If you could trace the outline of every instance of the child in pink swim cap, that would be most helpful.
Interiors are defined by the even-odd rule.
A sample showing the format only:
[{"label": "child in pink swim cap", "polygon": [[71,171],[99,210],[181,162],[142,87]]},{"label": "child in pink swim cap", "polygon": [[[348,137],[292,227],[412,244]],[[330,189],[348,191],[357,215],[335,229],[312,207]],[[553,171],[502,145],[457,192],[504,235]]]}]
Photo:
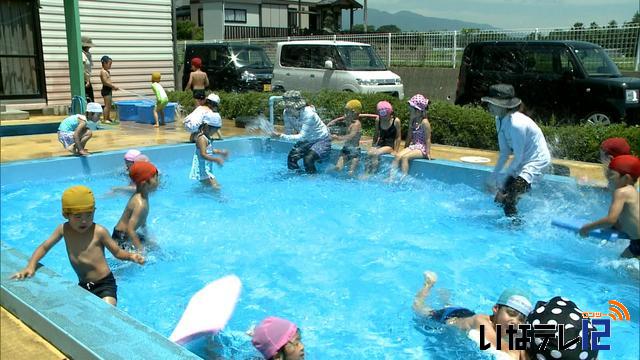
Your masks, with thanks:
[{"label": "child in pink swim cap", "polygon": [[268,360],[293,360],[304,359],[304,346],[301,340],[300,332],[295,324],[285,319],[274,317],[267,317],[255,328],[252,340],[254,347]]},{"label": "child in pink swim cap", "polygon": [[[125,169],[125,173],[128,178],[131,166],[137,161],[143,161],[148,162],[149,158],[142,154],[140,150],[134,149],[129,149],[124,155]],[[136,188],[135,183],[131,182],[126,186],[117,186],[112,188],[112,193],[120,192],[131,193],[135,192]]]}]

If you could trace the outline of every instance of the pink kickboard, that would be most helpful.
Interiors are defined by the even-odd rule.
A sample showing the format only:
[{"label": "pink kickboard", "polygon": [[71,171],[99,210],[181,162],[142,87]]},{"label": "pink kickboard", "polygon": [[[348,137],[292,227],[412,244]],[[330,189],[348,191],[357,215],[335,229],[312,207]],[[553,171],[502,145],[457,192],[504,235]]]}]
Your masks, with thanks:
[{"label": "pink kickboard", "polygon": [[169,339],[178,344],[183,345],[197,337],[208,334],[214,334],[223,329],[230,318],[233,312],[239,296],[242,285],[240,279],[234,275],[229,275],[210,283],[193,295],[188,304],[182,316]]}]

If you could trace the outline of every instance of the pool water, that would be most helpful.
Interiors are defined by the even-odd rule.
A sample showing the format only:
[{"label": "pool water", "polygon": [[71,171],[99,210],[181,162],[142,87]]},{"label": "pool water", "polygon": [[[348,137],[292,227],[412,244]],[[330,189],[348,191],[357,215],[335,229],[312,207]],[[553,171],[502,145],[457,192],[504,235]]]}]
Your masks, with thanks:
[{"label": "pool water", "polygon": [[[407,179],[401,183],[387,184],[377,178],[358,182],[336,174],[297,175],[286,170],[284,153],[236,155],[215,172],[223,189],[218,195],[188,179],[191,160],[159,163],[161,187],[151,196],[148,222],[156,247],[148,253],[146,266],[120,262],[107,255],[119,285],[119,308],[168,337],[191,296],[208,282],[228,274],[238,274],[244,286],[235,312],[224,333],[196,352],[222,351],[226,357],[241,359],[257,356],[244,332],[269,314],[290,319],[300,326],[307,359],[442,359],[487,357],[477,350],[477,345],[449,328],[424,329],[414,317],[411,308],[414,295],[423,283],[423,271],[429,269],[440,276],[427,303],[436,309],[450,303],[488,314],[503,288],[516,286],[530,289],[536,299],[546,300],[556,295],[568,296],[585,310],[607,312],[611,298],[626,304],[633,320],[612,322],[612,337],[606,340],[613,350],[600,352],[600,359],[637,359],[640,315],[637,272],[627,270],[634,263],[616,260],[627,242],[601,244],[595,239],[584,239],[549,225],[555,214],[587,219],[605,214],[608,204],[607,196],[573,188],[542,194],[539,189],[519,204],[526,222],[517,227],[502,217],[491,196],[468,186],[448,184],[427,179]],[[110,193],[111,187],[128,183],[121,169],[115,169],[112,173],[50,182],[35,181],[2,187],[1,241],[29,255],[63,220],[60,211],[60,197],[65,187],[80,183],[91,186],[97,198],[96,222],[112,230],[129,197]],[[71,281],[77,280],[60,243],[41,262]],[[227,344],[223,351],[212,349],[221,342]]]}]

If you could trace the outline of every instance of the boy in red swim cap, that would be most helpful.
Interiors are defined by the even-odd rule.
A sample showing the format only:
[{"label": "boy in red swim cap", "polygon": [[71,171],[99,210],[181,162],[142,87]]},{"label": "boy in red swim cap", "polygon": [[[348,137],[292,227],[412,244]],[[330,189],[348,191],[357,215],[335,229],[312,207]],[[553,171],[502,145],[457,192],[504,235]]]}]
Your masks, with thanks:
[{"label": "boy in red swim cap", "polygon": [[601,163],[607,166],[612,159],[617,156],[624,155],[631,155],[630,149],[631,150],[630,146],[627,141],[623,138],[618,137],[616,138],[609,138],[603,141],[600,146],[600,159]]},{"label": "boy in red swim cap", "polygon": [[209,82],[207,73],[201,70],[202,65],[202,61],[199,57],[195,57],[191,59],[191,71],[188,82],[184,90],[192,89],[195,100],[196,99],[199,98],[195,95],[199,95],[202,99],[205,95],[205,91],[209,86]]},{"label": "boy in red swim cap", "polygon": [[631,240],[629,245],[620,256],[627,258],[633,257],[640,258],[640,194],[635,186],[640,176],[640,159],[632,155],[621,155],[615,157],[610,161],[606,174],[610,190],[612,190],[612,202],[609,209],[608,215],[598,220],[585,225],[580,230],[580,236],[586,236],[592,230],[600,228],[612,227],[619,231],[624,232]]},{"label": "boy in red swim cap", "polygon": [[[146,222],[149,211],[149,193],[155,191],[158,186],[158,171],[156,167],[149,162],[134,162],[129,171],[129,176],[136,186],[136,191],[128,201],[127,205],[113,231],[112,238],[117,241],[120,247],[124,249],[131,248],[132,244],[138,252],[143,250],[143,243],[146,233]],[[140,228],[144,229],[142,233],[136,232]]]}]

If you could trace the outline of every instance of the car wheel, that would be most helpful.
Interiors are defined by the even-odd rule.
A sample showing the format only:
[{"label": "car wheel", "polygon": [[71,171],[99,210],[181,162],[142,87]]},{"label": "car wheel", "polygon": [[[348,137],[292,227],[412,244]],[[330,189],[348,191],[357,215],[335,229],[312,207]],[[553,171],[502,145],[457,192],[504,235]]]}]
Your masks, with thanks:
[{"label": "car wheel", "polygon": [[611,116],[603,112],[594,112],[585,117],[584,122],[585,124],[599,126],[603,126],[610,125],[611,123]]}]

